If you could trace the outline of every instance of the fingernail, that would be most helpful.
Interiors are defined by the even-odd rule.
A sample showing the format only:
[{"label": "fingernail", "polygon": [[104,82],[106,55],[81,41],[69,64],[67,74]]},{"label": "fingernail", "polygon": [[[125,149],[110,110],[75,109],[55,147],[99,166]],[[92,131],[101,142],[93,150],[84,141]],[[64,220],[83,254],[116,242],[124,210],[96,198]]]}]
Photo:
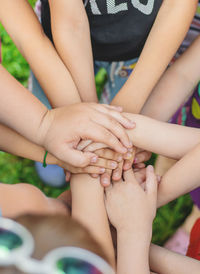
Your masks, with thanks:
[{"label": "fingernail", "polygon": [[98,159],[98,158],[99,157],[95,156],[91,158],[91,163],[96,163]]},{"label": "fingernail", "polygon": [[151,165],[148,166],[149,171],[153,172],[154,171],[154,167]]},{"label": "fingernail", "polygon": [[115,169],[117,167],[117,163],[115,162],[111,162],[110,165],[111,168]]},{"label": "fingernail", "polygon": [[134,162],[134,164],[138,163],[138,159],[139,158],[135,157]]},{"label": "fingernail", "polygon": [[115,180],[118,180],[120,176],[119,173],[115,173],[113,177],[114,177]]},{"label": "fingernail", "polygon": [[124,109],[120,106],[117,106],[117,109],[122,112],[123,110]]},{"label": "fingernail", "polygon": [[123,156],[118,156],[117,159],[118,162],[121,162],[123,158],[121,157]]},{"label": "fingernail", "polygon": [[130,120],[129,121],[129,122],[132,127],[135,127],[136,123],[134,121]]},{"label": "fingernail", "polygon": [[161,176],[159,175],[157,175],[157,179],[159,183],[161,180]]},{"label": "fingernail", "polygon": [[123,147],[122,150],[122,154],[128,153],[127,152],[127,148]]},{"label": "fingernail", "polygon": [[128,159],[127,160],[132,158],[132,153],[129,152],[125,154],[124,159]]},{"label": "fingernail", "polygon": [[100,168],[100,173],[104,173],[105,172],[105,168]]},{"label": "fingernail", "polygon": [[[133,152],[133,148],[131,147],[132,148],[128,148],[128,152]],[[130,142],[131,144],[133,143],[131,142]]]},{"label": "fingernail", "polygon": [[103,180],[103,184],[106,185],[110,184],[109,183],[109,182],[108,178],[104,178]]}]

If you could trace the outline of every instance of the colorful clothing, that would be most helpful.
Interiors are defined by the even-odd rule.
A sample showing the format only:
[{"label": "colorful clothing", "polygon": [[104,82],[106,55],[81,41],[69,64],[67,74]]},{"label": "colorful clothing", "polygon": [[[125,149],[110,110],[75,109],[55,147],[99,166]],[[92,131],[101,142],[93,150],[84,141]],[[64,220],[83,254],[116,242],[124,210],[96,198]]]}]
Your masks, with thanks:
[{"label": "colorful clothing", "polygon": [[[171,120],[172,123],[184,125],[192,127],[195,127],[200,128],[200,85],[198,85],[193,94],[185,104],[181,106],[179,110],[175,113]],[[184,41],[172,61],[173,62],[184,52],[193,41],[200,33],[200,0],[199,1],[198,8],[187,35]],[[192,198],[196,205],[200,208],[200,188],[196,189],[190,193]]]},{"label": "colorful clothing", "polygon": [[191,232],[190,237],[190,241],[187,253],[186,255],[190,257],[200,261],[200,218],[199,218],[194,225]]},{"label": "colorful clothing", "polygon": [[[170,121],[171,123],[183,125],[191,127],[200,128],[200,82],[195,89],[195,90],[193,94],[185,104],[179,108]],[[200,208],[200,187],[199,187],[190,193],[193,200],[196,205]]]}]

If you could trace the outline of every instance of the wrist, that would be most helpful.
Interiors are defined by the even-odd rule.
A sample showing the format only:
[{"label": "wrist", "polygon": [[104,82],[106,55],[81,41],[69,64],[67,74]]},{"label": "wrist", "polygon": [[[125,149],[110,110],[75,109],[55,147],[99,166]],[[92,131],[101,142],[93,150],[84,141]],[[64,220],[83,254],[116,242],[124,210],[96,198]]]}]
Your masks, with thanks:
[{"label": "wrist", "polygon": [[49,130],[51,126],[54,119],[54,112],[51,110],[49,110],[47,109],[42,116],[41,119],[37,134],[37,136],[36,140],[37,144],[41,145],[45,147],[45,141]]},{"label": "wrist", "polygon": [[[50,153],[48,152],[46,159],[46,164],[49,165],[59,165],[59,160]],[[45,155],[45,150],[44,153]],[[42,161],[43,163],[43,158]]]},{"label": "wrist", "polygon": [[136,237],[140,237],[144,239],[144,241],[150,241],[152,237],[152,224],[150,225],[145,225],[144,223],[141,225],[134,223],[133,225],[121,226],[116,228],[117,232],[117,234],[121,236],[122,237],[129,237],[131,235],[136,235]]}]

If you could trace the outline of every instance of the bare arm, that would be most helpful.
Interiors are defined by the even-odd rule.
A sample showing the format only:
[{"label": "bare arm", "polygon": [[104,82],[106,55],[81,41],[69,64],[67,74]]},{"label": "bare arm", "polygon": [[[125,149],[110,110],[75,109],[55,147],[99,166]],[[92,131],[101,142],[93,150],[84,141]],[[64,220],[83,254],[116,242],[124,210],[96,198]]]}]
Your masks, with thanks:
[{"label": "bare arm", "polygon": [[200,79],[200,63],[199,61],[200,57],[200,53],[199,49],[200,45],[200,36],[193,42],[193,43],[187,51],[165,72],[148,99],[143,108],[142,113],[143,114],[159,120],[166,121],[173,115],[178,108],[186,99],[189,96]]},{"label": "bare arm", "polygon": [[117,274],[128,273],[136,273],[145,274],[149,273],[149,261],[148,263],[149,249],[152,232],[152,222],[156,214],[157,190],[157,184],[156,177],[154,173],[153,167],[147,167],[146,174],[145,191],[141,186],[136,179],[133,173],[132,169],[123,173],[123,179],[115,183],[105,190],[105,201],[109,219],[117,231]]},{"label": "bare arm", "polygon": [[176,198],[193,190],[200,186],[199,162],[200,152],[200,145],[198,144],[194,149],[187,154],[167,171],[162,178],[159,186],[158,197],[158,207],[168,203]]},{"label": "bare arm", "polygon": [[197,0],[164,0],[154,24],[145,45],[134,71],[120,91],[113,100],[111,104],[123,106],[124,110],[127,112],[139,113],[141,110],[150,93],[163,73],[184,37],[188,29],[197,7]]},{"label": "bare arm", "polygon": [[[130,130],[127,130],[130,139],[136,147],[172,158],[177,159],[181,158],[198,144],[200,139],[200,130],[197,128],[187,127],[163,122],[138,114],[123,113],[124,116],[134,121],[136,125],[134,129]],[[97,143],[91,143],[86,149],[86,151],[95,151],[95,150],[107,147],[106,145]]]},{"label": "bare arm", "polygon": [[18,82],[0,65],[0,99],[1,97],[0,104],[0,122],[17,131],[24,136],[30,140],[34,142],[39,142],[38,137],[38,131],[40,127],[43,118],[47,112],[47,108],[29,92]]},{"label": "bare arm", "polygon": [[21,184],[12,185],[4,184],[0,183],[0,207],[2,211],[2,216],[11,218],[25,214],[60,214],[69,215],[68,211],[66,207],[62,201],[55,199],[46,197],[39,189],[32,185],[28,184],[20,183]]},{"label": "bare arm", "polygon": [[58,53],[66,66],[69,70],[78,89],[82,101],[90,101],[97,102],[96,87],[95,88],[94,73],[92,51],[91,46],[89,25],[83,2],[82,0],[60,0],[58,1],[50,0],[51,20],[52,32],[56,49],[57,49]]},{"label": "bare arm", "polygon": [[170,251],[166,249],[152,244],[150,248],[150,265],[151,269],[157,273],[174,274],[186,274],[190,273],[194,274],[198,274],[200,270],[200,262],[197,260],[178,254]]},{"label": "bare arm", "polygon": [[62,106],[80,102],[81,100],[76,87],[67,69],[59,57],[50,41],[45,35],[37,18],[27,0],[23,0],[13,1],[1,0],[0,5],[0,20],[11,37],[19,49],[30,65],[34,73],[39,81],[49,100],[53,107]]},{"label": "bare arm", "polygon": [[85,226],[86,226],[94,237],[99,243],[102,247],[114,266],[114,253],[110,230],[107,216],[104,203],[104,189],[100,184],[99,179],[92,178],[88,175],[74,175],[71,180],[72,202],[72,216],[81,222]]},{"label": "bare arm", "polygon": [[190,150],[199,143],[200,137],[200,129],[187,127],[161,122],[138,114],[124,114],[128,117],[135,121],[136,125],[135,129],[127,131],[130,139],[136,147],[142,148],[148,151],[151,151],[171,158],[178,159],[182,157]]}]

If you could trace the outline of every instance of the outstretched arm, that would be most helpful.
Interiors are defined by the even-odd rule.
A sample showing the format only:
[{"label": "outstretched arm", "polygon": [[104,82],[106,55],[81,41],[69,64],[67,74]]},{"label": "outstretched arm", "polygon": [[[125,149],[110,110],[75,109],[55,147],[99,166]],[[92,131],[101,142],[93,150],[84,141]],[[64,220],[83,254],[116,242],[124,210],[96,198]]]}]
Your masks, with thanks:
[{"label": "outstretched arm", "polygon": [[197,8],[197,0],[187,1],[189,0],[165,0],[163,2],[154,24],[145,45],[138,62],[134,70],[129,78],[118,94],[117,94],[111,104],[123,106],[124,110],[127,112],[139,113],[152,90],[153,89],[177,50],[187,31]]},{"label": "outstretched arm", "polygon": [[199,160],[200,154],[200,143],[194,149],[187,154],[167,171],[162,178],[159,186],[158,197],[158,207],[168,203],[176,198],[193,190],[200,186]]},{"label": "outstretched arm", "polygon": [[[135,122],[136,125],[134,129],[130,130],[127,130],[130,139],[135,147],[141,148],[145,150],[154,152],[171,158],[178,159],[182,157],[188,152],[196,145],[199,143],[200,137],[200,129],[196,128],[187,127],[158,121],[148,117],[138,114],[123,113],[123,115],[128,118]],[[87,147],[86,151],[93,151],[105,147],[105,145],[101,144],[97,144],[93,143]]]},{"label": "outstretched arm", "polygon": [[170,67],[163,75],[151,94],[144,106],[142,110],[142,114],[146,115],[159,120],[166,121],[170,119],[170,118],[191,93],[199,81],[200,79],[200,61],[200,50],[199,52],[200,44],[200,34],[198,37],[184,54],[173,64]]},{"label": "outstretched arm", "polygon": [[[0,123],[0,150],[25,158],[26,158],[43,163],[45,153],[45,149],[41,146],[37,145],[11,129]],[[58,165],[69,172],[77,174],[81,173],[92,174],[101,174],[105,172],[105,168],[108,168],[109,170],[114,169],[117,165],[116,161],[109,160],[109,158],[106,159],[100,156],[97,161],[97,162],[83,168],[76,167],[68,164],[64,162],[60,161],[55,157],[52,154],[48,153],[46,159],[46,164],[51,164]],[[111,153],[115,154],[112,150]]]},{"label": "outstretched arm", "polygon": [[197,260],[178,254],[161,247],[152,244],[150,248],[150,265],[151,269],[157,273],[174,274],[188,274],[189,272],[193,274],[198,274],[200,269],[200,262]]},{"label": "outstretched arm", "polygon": [[0,20],[20,51],[28,62],[46,94],[52,106],[57,107],[80,102],[81,100],[76,87],[72,79],[70,74],[51,43],[44,33],[40,24],[33,10],[26,0],[11,1],[3,0],[0,3]]},{"label": "outstretched arm", "polygon": [[54,39],[54,43],[58,53],[63,61],[65,65],[69,70],[78,89],[82,101],[90,101],[97,102],[96,87],[95,88],[94,72],[92,52],[90,36],[90,32],[88,20],[83,3],[83,1],[77,0],[70,1],[62,0],[58,1],[50,0],[51,21],[52,33]]},{"label": "outstretched arm", "polygon": [[47,214],[60,214],[69,215],[69,211],[64,202],[58,199],[49,198],[44,195],[41,190],[34,186],[30,184],[18,183],[20,184],[11,185],[0,183],[0,206],[2,213],[4,217],[12,218],[20,215],[27,214],[40,214],[38,215]]},{"label": "outstretched arm", "polygon": [[150,272],[148,259],[149,255],[149,249],[152,232],[152,222],[156,213],[157,191],[157,183],[153,168],[149,166],[146,171],[147,179],[145,183],[145,189],[143,189],[136,179],[131,168],[123,174],[124,179],[117,183],[115,183],[105,190],[105,199],[108,215],[111,222],[117,231],[117,274],[125,273],[130,274],[135,273],[146,274]]},{"label": "outstretched arm", "polygon": [[82,223],[91,233],[93,237],[97,240],[104,250],[108,257],[113,266],[114,264],[114,253],[110,230],[107,216],[104,203],[104,189],[100,184],[99,179],[92,178],[88,175],[73,175],[71,180],[72,202],[72,216]]}]

